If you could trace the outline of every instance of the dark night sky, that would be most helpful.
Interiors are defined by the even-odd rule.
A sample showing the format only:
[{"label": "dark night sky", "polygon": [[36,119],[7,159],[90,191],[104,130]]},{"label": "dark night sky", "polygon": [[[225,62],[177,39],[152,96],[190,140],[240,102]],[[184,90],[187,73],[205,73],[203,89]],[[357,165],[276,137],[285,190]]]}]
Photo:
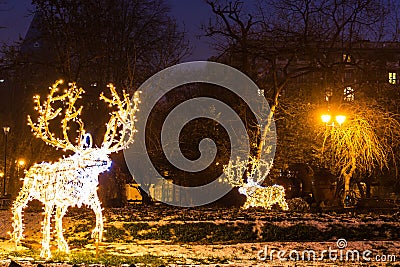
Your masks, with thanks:
[{"label": "dark night sky", "polygon": [[6,27],[0,29],[0,42],[10,42],[17,41],[20,36],[24,38],[31,19],[29,15],[29,9],[33,8],[30,6],[31,0],[0,0],[0,27]]},{"label": "dark night sky", "polygon": [[[202,22],[207,22],[211,14],[209,7],[204,0],[165,0],[171,7],[171,13],[177,20],[180,25],[186,29],[187,36],[190,41],[193,48],[192,55],[185,59],[185,61],[198,60],[205,60],[212,55],[213,51],[209,47],[207,37],[199,38],[195,37],[201,34],[200,26]],[[32,10],[31,0],[0,0],[0,27],[7,27],[0,30],[0,44],[4,42],[10,43],[19,39],[19,37],[24,37],[28,28],[31,18],[29,15],[29,10]]]}]

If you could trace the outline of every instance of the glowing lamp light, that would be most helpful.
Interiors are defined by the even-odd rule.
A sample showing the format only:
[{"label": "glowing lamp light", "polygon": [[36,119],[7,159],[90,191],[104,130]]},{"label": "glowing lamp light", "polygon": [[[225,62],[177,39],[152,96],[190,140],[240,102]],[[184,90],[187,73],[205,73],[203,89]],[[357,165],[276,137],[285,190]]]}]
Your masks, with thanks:
[{"label": "glowing lamp light", "polygon": [[19,161],[18,159],[18,165],[20,166],[24,166],[25,164],[25,160],[24,159],[20,159]]},{"label": "glowing lamp light", "polygon": [[[322,117],[321,118],[322,122],[328,125],[328,123],[333,122],[328,126],[335,126],[333,121],[332,120],[332,116],[329,114],[324,114],[320,116]],[[335,118],[336,121],[339,125],[340,126],[345,122],[346,118],[346,116],[344,115],[336,115]]]},{"label": "glowing lamp light", "polygon": [[345,122],[346,118],[346,116],[342,115],[338,115],[335,117],[336,121],[340,124],[338,125],[341,125]]},{"label": "glowing lamp light", "polygon": [[329,123],[331,119],[331,115],[327,114],[323,114],[322,116],[321,114],[321,118],[322,122],[327,123]]}]

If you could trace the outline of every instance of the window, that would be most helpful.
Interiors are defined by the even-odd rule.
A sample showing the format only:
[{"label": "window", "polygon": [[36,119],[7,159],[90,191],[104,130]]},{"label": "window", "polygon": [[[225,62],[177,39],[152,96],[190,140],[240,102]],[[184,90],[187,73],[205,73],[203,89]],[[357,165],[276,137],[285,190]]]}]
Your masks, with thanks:
[{"label": "window", "polygon": [[281,57],[277,57],[276,60],[276,64],[279,65],[286,65],[288,63],[288,59]]},{"label": "window", "polygon": [[330,102],[331,96],[332,98],[333,93],[332,89],[329,87],[328,86],[325,90],[325,101]]},{"label": "window", "polygon": [[345,72],[344,77],[346,78],[344,79],[350,80],[352,77],[352,73],[350,72]]},{"label": "window", "polygon": [[347,101],[354,101],[354,89],[351,87],[349,86],[345,88],[344,91],[344,100]]},{"label": "window", "polygon": [[395,72],[389,72],[388,76],[389,80],[388,80],[390,84],[397,84],[397,73]]},{"label": "window", "polygon": [[343,54],[342,58],[343,60],[343,62],[350,63],[351,61],[351,56],[348,54]]}]

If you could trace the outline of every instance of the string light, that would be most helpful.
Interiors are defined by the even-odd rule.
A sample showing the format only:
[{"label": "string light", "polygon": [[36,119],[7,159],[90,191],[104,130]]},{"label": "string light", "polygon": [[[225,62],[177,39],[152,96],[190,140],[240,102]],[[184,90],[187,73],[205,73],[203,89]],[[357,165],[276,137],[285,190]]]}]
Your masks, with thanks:
[{"label": "string light", "polygon": [[246,201],[243,207],[245,209],[252,207],[262,207],[270,210],[274,204],[278,204],[283,210],[289,210],[287,203],[285,199],[285,191],[284,187],[276,184],[271,186],[263,187],[254,182],[250,180],[249,182],[244,184],[243,186],[239,188],[239,193],[246,195]]},{"label": "string light", "polygon": [[[273,161],[267,162],[261,159],[250,157],[250,160],[242,160],[238,157],[235,162],[230,161],[227,165],[224,165],[224,172],[227,177],[226,182],[227,182],[234,187],[239,187],[238,192],[246,196],[246,201],[242,208],[246,209],[252,207],[262,207],[270,210],[274,204],[278,204],[283,210],[289,210],[285,197],[285,190],[283,186],[277,185],[264,187],[259,184],[267,177]],[[243,176],[246,173],[247,182],[244,182]],[[250,171],[246,170],[250,169]]]},{"label": "string light", "polygon": [[[40,256],[47,259],[51,258],[50,244],[51,218],[55,208],[55,225],[56,239],[59,251],[69,253],[68,245],[63,236],[62,219],[69,207],[86,205],[92,209],[96,216],[96,224],[91,236],[98,241],[102,241],[103,227],[103,220],[101,204],[97,194],[98,180],[98,175],[109,169],[112,163],[109,154],[123,149],[133,142],[135,114],[138,110],[140,92],[136,92],[132,104],[128,95],[123,91],[123,100],[119,97],[113,84],[107,85],[111,92],[112,98],[110,99],[101,94],[99,98],[112,106],[116,106],[117,110],[110,113],[111,117],[106,126],[106,131],[101,148],[93,147],[91,134],[85,133],[83,122],[79,119],[83,107],[75,108],[75,104],[84,92],[82,88],[78,88],[74,83],[69,84],[69,88],[61,95],[55,95],[59,90],[58,86],[63,83],[60,79],[51,88],[46,101],[40,103],[40,96],[34,96],[35,108],[39,114],[37,122],[33,122],[28,115],[28,123],[36,136],[48,144],[58,148],[75,152],[72,156],[65,157],[54,163],[48,162],[33,165],[26,173],[23,186],[12,207],[14,231],[10,235],[17,245],[23,237],[23,211],[29,201],[35,198],[44,204],[44,220],[42,224],[43,235],[41,252]],[[64,117],[61,121],[63,139],[57,138],[49,130],[49,122],[61,114],[62,108],[55,110],[50,106],[57,101],[62,101],[67,107]],[[71,120],[79,125],[79,136],[75,145],[70,142],[68,136],[68,125]]]}]

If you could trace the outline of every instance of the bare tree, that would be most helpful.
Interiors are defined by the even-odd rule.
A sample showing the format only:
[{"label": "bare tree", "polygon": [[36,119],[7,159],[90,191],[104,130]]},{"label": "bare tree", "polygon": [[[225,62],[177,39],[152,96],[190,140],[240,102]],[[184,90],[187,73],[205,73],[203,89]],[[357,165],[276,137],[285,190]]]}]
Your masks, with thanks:
[{"label": "bare tree", "polygon": [[136,86],[153,73],[165,67],[176,63],[188,53],[188,45],[184,38],[184,33],[179,30],[174,19],[168,15],[169,9],[162,0],[145,1],[141,0],[123,0],[113,1],[109,0],[95,1],[54,1],[36,0],[32,2],[37,6],[36,14],[40,17],[40,28],[42,32],[44,41],[51,44],[51,48],[55,50],[56,63],[66,78],[74,80],[84,77],[100,83],[112,81],[118,85],[132,88]]},{"label": "bare tree", "polygon": [[[25,158],[28,166],[45,158],[56,160],[61,154],[50,150],[34,139],[26,124],[26,115],[33,112],[32,95],[46,93],[42,90],[59,78],[69,81],[76,80],[79,85],[88,88],[82,116],[88,121],[87,128],[93,135],[95,143],[100,143],[100,134],[104,129],[107,112],[106,105],[97,104],[98,95],[110,81],[115,83],[118,90],[126,89],[131,93],[147,78],[162,68],[176,63],[190,51],[183,31],[177,27],[177,23],[169,14],[168,6],[161,0],[120,0],[82,1],[78,0],[66,1],[58,0],[54,1],[36,0],[32,2],[37,7],[28,36],[22,43],[4,49],[6,61],[0,68],[6,76],[6,88],[1,107],[3,125],[7,123],[12,128],[8,137],[8,150],[15,153],[9,153],[7,168],[12,180],[10,184],[14,194],[20,186],[17,167],[14,163],[19,157]],[[116,156],[114,166],[125,164],[123,158]],[[3,138],[0,138],[0,143],[4,148]]]},{"label": "bare tree", "polygon": [[221,4],[219,1],[212,0],[207,0],[206,2],[210,7],[215,16],[215,20],[210,20],[209,23],[202,26],[206,36],[214,38],[215,42],[215,47],[221,52],[222,52],[220,56],[233,55],[240,55],[239,65],[242,71],[249,74],[249,55],[252,51],[251,46],[254,39],[255,29],[260,25],[261,21],[255,20],[252,14],[243,15],[244,12],[243,7],[243,2],[239,1],[230,2]]},{"label": "bare tree", "polygon": [[[269,100],[271,111],[269,115],[270,122],[277,114],[281,96],[292,96],[299,92],[298,87],[291,87],[292,82],[301,77],[312,75],[319,81],[317,87],[323,85],[335,91],[339,102],[343,100],[343,81],[339,79],[340,75],[332,75],[332,73],[343,72],[345,67],[352,63],[356,68],[356,62],[351,62],[349,58],[357,42],[367,39],[378,41],[382,39],[382,23],[388,11],[380,1],[367,0],[359,1],[338,1],[328,0],[320,1],[298,0],[292,1],[285,0],[281,1],[261,1],[256,15],[244,16],[241,8],[244,2],[236,1],[207,1],[216,17],[204,28],[206,36],[219,37],[218,46],[223,48],[229,56],[221,56],[221,61],[243,69],[265,91],[265,95]],[[270,123],[268,123],[260,140],[257,153],[260,156]],[[321,103],[325,92],[321,92]]]}]

